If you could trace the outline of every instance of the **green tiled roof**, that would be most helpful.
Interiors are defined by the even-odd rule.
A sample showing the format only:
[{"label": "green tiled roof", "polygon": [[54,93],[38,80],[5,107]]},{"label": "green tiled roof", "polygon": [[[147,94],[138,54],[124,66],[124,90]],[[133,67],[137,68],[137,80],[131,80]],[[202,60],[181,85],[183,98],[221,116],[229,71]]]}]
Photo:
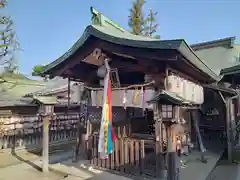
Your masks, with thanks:
[{"label": "green tiled roof", "polygon": [[36,100],[41,103],[47,105],[53,105],[59,103],[57,101],[57,97],[53,96],[33,96],[33,99]]},{"label": "green tiled roof", "polygon": [[153,98],[153,99],[149,101],[149,103],[160,102],[164,104],[170,104],[177,105],[188,104],[191,102],[188,102],[176,94],[168,91],[162,90]]},{"label": "green tiled roof", "polygon": [[191,47],[195,52],[199,58],[206,62],[206,63],[215,73],[216,74],[220,76],[220,73],[221,69],[228,68],[237,64],[237,61],[233,58],[238,55],[238,49],[237,44],[234,43],[235,37],[227,37],[229,38],[220,39],[212,41],[204,42],[196,44],[191,45]]},{"label": "green tiled roof", "polygon": [[35,104],[31,104],[32,100],[32,98],[24,98],[14,97],[10,95],[6,94],[0,97],[0,107],[5,107],[20,106],[28,106],[33,105]]},{"label": "green tiled roof", "polygon": [[221,39],[210,41],[194,44],[191,45],[192,49],[196,50],[195,51],[199,50],[206,49],[214,47],[218,47],[220,46],[228,48],[233,48],[235,39],[237,38],[233,36],[234,37],[229,37]]},{"label": "green tiled roof", "polygon": [[210,89],[212,89],[213,90],[222,92],[232,96],[235,95],[237,95],[237,91],[236,90],[232,88],[226,87],[220,84],[207,84],[202,86],[205,88]]},{"label": "green tiled roof", "polygon": [[27,105],[29,102],[26,97],[25,99],[21,98],[26,94],[29,93],[34,92],[41,89],[45,87],[44,83],[42,83],[39,81],[32,80],[22,77],[15,77],[10,75],[4,74],[5,75],[0,75],[0,105],[1,107],[6,106],[25,105]]},{"label": "green tiled roof", "polygon": [[51,69],[59,65],[67,59],[77,51],[81,47],[82,47],[88,38],[92,36],[105,41],[125,46],[129,46],[138,48],[155,49],[171,49],[179,51],[186,59],[189,62],[198,69],[207,75],[214,80],[221,80],[204,62],[199,59],[191,48],[187,44],[183,39],[169,40],[159,40],[152,38],[135,35],[125,30],[120,28],[110,20],[106,18],[100,13],[101,17],[100,16],[101,23],[88,26],[85,30],[83,34],[77,42],[62,56],[56,60],[46,66],[45,67],[42,73],[42,75],[48,74]]},{"label": "green tiled roof", "polygon": [[7,94],[13,97],[20,97],[28,93],[34,92],[41,89],[45,87],[45,85],[40,83],[41,82],[29,80],[19,80],[8,78],[4,78],[4,80],[2,79],[0,79],[0,91],[2,95],[5,94]]},{"label": "green tiled roof", "polygon": [[228,68],[222,69],[220,73],[222,75],[227,75],[240,74],[240,64],[233,66]]}]

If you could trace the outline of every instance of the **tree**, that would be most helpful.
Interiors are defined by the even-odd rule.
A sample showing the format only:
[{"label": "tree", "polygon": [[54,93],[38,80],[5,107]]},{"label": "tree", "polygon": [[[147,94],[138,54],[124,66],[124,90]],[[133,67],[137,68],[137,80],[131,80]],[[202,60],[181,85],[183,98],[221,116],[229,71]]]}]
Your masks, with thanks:
[{"label": "tree", "polygon": [[[16,39],[16,34],[13,27],[13,22],[10,16],[7,16],[1,13],[0,14],[0,66],[4,68],[2,69],[5,71],[12,72],[13,74],[18,67],[15,57],[15,51],[19,48],[19,44]],[[7,3],[7,0],[1,0],[0,3],[0,8],[2,8],[6,7]]]},{"label": "tree", "polygon": [[131,32],[136,35],[143,35],[143,34],[145,27],[145,23],[143,11],[143,7],[145,3],[145,1],[143,0],[135,0],[134,2],[133,0],[132,8],[130,10],[130,14],[128,22],[129,27],[131,28]]},{"label": "tree", "polygon": [[35,76],[39,76],[43,70],[44,66],[45,65],[37,65],[33,67],[33,70],[32,75]]},{"label": "tree", "polygon": [[156,32],[159,25],[158,24],[156,21],[157,12],[153,12],[153,11],[150,7],[149,13],[146,19],[145,20],[146,27],[145,28],[145,35],[148,36],[153,37],[159,39],[160,39],[160,36],[158,35],[154,35]]}]

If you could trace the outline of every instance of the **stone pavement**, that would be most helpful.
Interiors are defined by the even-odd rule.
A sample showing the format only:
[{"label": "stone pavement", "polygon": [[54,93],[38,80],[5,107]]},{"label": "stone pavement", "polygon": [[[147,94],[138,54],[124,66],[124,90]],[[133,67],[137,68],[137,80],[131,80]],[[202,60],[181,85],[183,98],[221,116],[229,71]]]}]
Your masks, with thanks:
[{"label": "stone pavement", "polygon": [[63,179],[63,177],[62,175],[50,172],[46,174],[42,173],[35,169],[31,166],[25,167],[27,166],[20,167],[22,166],[12,166],[10,167],[4,168],[0,170],[0,180],[26,180],[30,179],[37,180],[58,180]]},{"label": "stone pavement", "polygon": [[[88,166],[88,161],[80,160],[80,163],[72,163],[72,158],[73,152],[71,149],[70,151],[54,153],[53,155],[50,155],[50,172],[46,174],[38,171],[39,167],[41,167],[41,159],[36,155],[30,153],[24,152],[19,152],[16,154],[26,161],[20,161],[19,158],[14,159],[14,157],[9,159],[13,162],[9,162],[8,166],[6,168],[6,162],[1,163],[2,159],[0,159],[0,164],[2,168],[0,168],[0,180],[23,180],[31,178],[37,180],[43,179],[50,180],[58,180],[62,179],[67,180],[129,180],[133,178],[122,176],[108,172],[94,169]],[[184,160],[187,161],[186,167],[181,169],[180,180],[205,180],[208,175],[213,168],[216,164],[219,158],[220,154],[213,153],[208,151],[207,155],[206,155],[209,163],[205,164],[197,160],[200,156],[199,152],[195,152],[185,158]],[[207,180],[226,180],[226,179],[233,180],[240,180],[240,166],[235,164],[231,166],[223,164],[214,169],[216,172],[209,178]],[[0,158],[5,158],[4,162],[7,161],[7,157],[4,157],[4,155],[0,154]],[[15,165],[11,165],[14,161]]]},{"label": "stone pavement", "polygon": [[18,164],[22,162],[21,160],[32,160],[37,159],[40,157],[36,154],[25,151],[20,151],[18,152],[14,155],[9,152],[5,153],[7,152],[1,153],[0,151],[0,168],[3,168],[11,165]]},{"label": "stone pavement", "polygon": [[234,163],[232,164],[224,163],[219,165],[211,172],[211,173],[207,178],[206,180],[240,180],[240,168],[239,164],[234,164]]},{"label": "stone pavement", "polygon": [[209,173],[213,170],[221,156],[223,152],[219,151],[220,152],[213,152],[209,150],[207,150],[205,154],[206,160],[207,158],[207,163],[204,163],[200,161],[200,159],[201,155],[199,151],[195,151],[190,154],[188,155],[190,156],[183,156],[182,159],[183,160],[187,162],[185,167],[184,165],[180,170],[180,180],[204,180],[208,177]]},{"label": "stone pavement", "polygon": [[[111,179],[118,180],[129,180],[131,179],[117,175],[106,172],[90,169],[79,168],[72,166],[72,157],[73,153],[71,149],[71,151],[55,153],[52,156],[51,154],[49,160],[50,165],[49,166],[50,172],[46,173],[42,173],[40,168],[42,163],[41,159],[35,155],[24,152],[19,152],[18,155],[25,161],[21,161],[17,158],[18,159],[11,158],[12,162],[6,166],[7,163],[2,163],[2,168],[0,168],[0,180],[24,180],[28,179],[41,180],[113,180]],[[32,157],[35,160],[31,160]],[[16,163],[11,166],[14,162]],[[0,157],[4,157],[3,155]],[[80,161],[83,162],[85,161]]]},{"label": "stone pavement", "polygon": [[[50,168],[56,172],[66,174],[68,175],[67,180],[73,180],[77,179],[82,180],[113,180],[111,179],[118,180],[129,180],[133,178],[129,177],[126,177],[107,172],[108,171],[102,171],[94,169],[89,166],[88,161],[81,160],[77,163],[72,163],[72,160],[69,160],[54,164]],[[207,151],[205,155],[208,161],[207,163],[203,163],[199,160],[200,156],[200,152],[194,151],[196,152],[192,152],[189,156],[185,156],[183,160],[187,162],[185,167],[181,168],[180,171],[180,180],[205,180],[209,174],[214,168],[221,155],[221,153],[220,152],[216,153],[216,152]]]},{"label": "stone pavement", "polygon": [[[17,158],[17,160],[13,158],[15,163],[15,165],[10,165],[0,168],[0,180],[17,180],[15,179],[22,180],[31,179],[37,180],[44,179],[48,180],[49,179],[54,180],[63,179],[64,175],[65,174],[59,174],[51,172],[45,174],[39,171],[42,163],[41,164],[41,160],[38,156],[35,160],[30,160],[29,157],[34,158],[36,158],[36,156],[27,154],[28,155],[25,155],[25,159],[21,161]],[[73,152],[71,151],[62,152],[56,153],[49,158],[50,164],[52,164],[63,161],[72,157]],[[19,156],[24,154],[23,152],[19,152],[18,156]],[[21,156],[22,160],[24,157],[22,156]],[[13,162],[9,163],[12,164]]]},{"label": "stone pavement", "polygon": [[64,179],[67,180],[114,180],[132,180],[131,178],[119,175],[105,171],[101,171],[96,169],[94,169],[89,166],[85,166],[86,163],[87,165],[87,161],[82,160],[81,159],[79,163],[72,163],[72,161],[71,159],[64,161],[51,165],[51,170],[60,174],[64,174],[68,176]]},{"label": "stone pavement", "polygon": [[[41,156],[41,151],[39,150],[34,150],[32,149],[30,153],[29,150],[24,149],[20,149],[16,148],[17,150],[13,152],[12,153],[11,149],[0,150],[0,168],[3,168],[12,165],[22,163],[24,160],[25,162],[34,160],[39,159],[40,154]],[[71,141],[69,142],[63,142],[53,143],[50,145],[49,146],[49,151],[50,155],[55,154],[59,154],[57,153],[72,151],[75,144]]]}]

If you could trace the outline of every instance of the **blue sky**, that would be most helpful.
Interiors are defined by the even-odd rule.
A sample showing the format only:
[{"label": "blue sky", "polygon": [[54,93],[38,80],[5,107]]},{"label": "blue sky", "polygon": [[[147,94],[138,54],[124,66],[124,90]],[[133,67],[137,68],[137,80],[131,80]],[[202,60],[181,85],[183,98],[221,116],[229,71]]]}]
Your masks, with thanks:
[{"label": "blue sky", "polygon": [[[31,74],[32,67],[37,64],[46,64],[56,59],[68,50],[77,40],[81,35],[87,25],[91,23],[90,9],[91,5],[128,30],[127,21],[132,0],[54,0],[53,0],[9,0],[9,4],[7,8],[7,13],[12,16],[17,33],[18,39],[21,44],[22,51],[18,53],[18,59],[20,67],[20,72],[27,74]],[[237,41],[240,37],[239,13],[240,1],[234,0],[146,0],[145,11],[149,10],[149,8],[153,8],[153,10],[158,12],[158,19],[159,27],[158,34],[160,34],[162,39],[184,38],[189,44],[221,38],[232,36],[237,36]]]}]

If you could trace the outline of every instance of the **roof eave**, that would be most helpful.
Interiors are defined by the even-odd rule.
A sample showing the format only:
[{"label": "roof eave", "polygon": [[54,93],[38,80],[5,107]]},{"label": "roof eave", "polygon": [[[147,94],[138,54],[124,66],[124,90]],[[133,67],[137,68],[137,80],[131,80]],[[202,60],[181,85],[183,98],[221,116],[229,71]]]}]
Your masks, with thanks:
[{"label": "roof eave", "polygon": [[220,75],[229,75],[240,74],[240,65],[236,65],[234,66],[222,69],[220,72]]},{"label": "roof eave", "polygon": [[[108,34],[106,34],[97,29],[93,26],[89,25],[86,29],[81,37],[74,45],[71,49],[58,59],[55,61],[46,66],[45,70],[40,74],[44,75],[49,74],[52,69],[57,67],[58,66],[76,52],[87,40],[90,36],[93,36],[102,40],[121,45],[126,45],[138,48],[142,48],[159,49],[163,48],[168,49],[174,49],[179,51],[184,56],[193,64],[193,68],[199,69],[202,73],[209,77],[209,81],[219,81],[220,79],[213,71],[196,56],[192,49],[188,46],[184,40],[175,40],[174,43],[169,41],[162,41],[162,45],[161,45],[159,40],[153,41],[135,40],[129,39],[125,39],[118,37],[114,37]],[[205,71],[199,67],[204,66],[205,66],[206,71]],[[164,44],[164,47],[160,47],[163,46]]]},{"label": "roof eave", "polygon": [[196,51],[198,50],[211,48],[216,47],[217,47],[221,46],[226,47],[230,49],[231,47],[232,49],[234,44],[235,38],[236,37],[227,37],[229,38],[225,38],[217,40],[205,42],[194,44],[191,45],[191,48]]},{"label": "roof eave", "polygon": [[85,30],[81,37],[78,40],[69,50],[56,60],[45,66],[43,70],[40,74],[40,76],[44,77],[44,76],[48,75],[51,70],[51,69],[55,68],[60,64],[70,57],[71,56],[86,42],[90,35],[89,31],[89,27],[91,26],[88,26]]},{"label": "roof eave", "polygon": [[[211,68],[205,64],[195,53],[191,48],[191,46],[190,48],[184,40],[183,42],[178,50],[185,58],[189,60],[192,65],[199,70],[199,71],[207,76],[208,76],[210,82],[220,81],[222,79],[214,73],[213,70],[209,69]],[[204,70],[199,67],[204,67],[205,70]]]},{"label": "roof eave", "polygon": [[230,95],[235,96],[233,95],[238,95],[237,91],[234,89],[230,88],[222,87],[218,85],[208,84],[203,85],[204,88],[210,89],[218,91],[229,94]]}]

